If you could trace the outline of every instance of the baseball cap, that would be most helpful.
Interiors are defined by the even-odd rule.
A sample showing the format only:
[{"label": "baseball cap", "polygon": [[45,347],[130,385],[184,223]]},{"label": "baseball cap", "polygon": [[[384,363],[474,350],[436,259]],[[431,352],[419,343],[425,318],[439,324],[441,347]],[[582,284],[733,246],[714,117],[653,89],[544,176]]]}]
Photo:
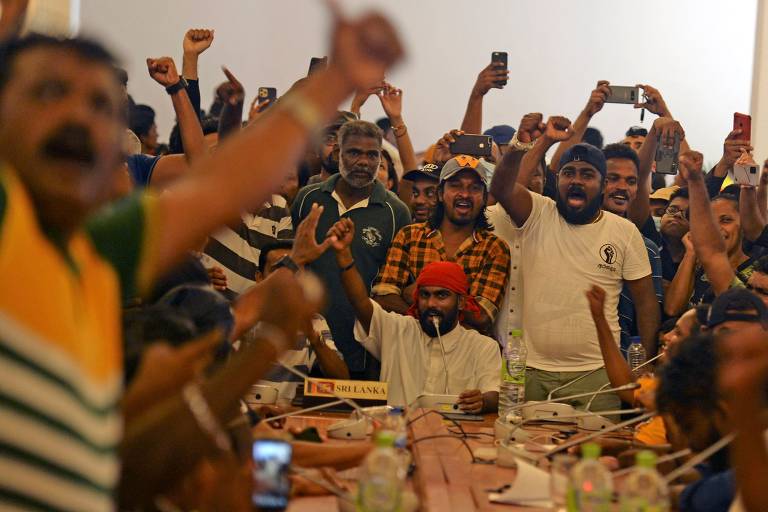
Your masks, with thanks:
[{"label": "baseball cap", "polygon": [[447,161],[440,172],[440,183],[444,182],[462,170],[466,169],[470,169],[475,171],[485,186],[487,187],[490,181],[490,174],[488,169],[482,161],[472,156],[466,155],[458,155]]},{"label": "baseball cap", "polygon": [[516,132],[515,128],[508,125],[496,125],[482,133],[484,135],[491,136],[494,142],[498,145],[503,145],[508,144]]},{"label": "baseball cap", "polygon": [[[713,328],[727,321],[743,321],[761,323],[768,329],[768,309],[760,298],[746,289],[741,287],[735,287],[724,292],[715,299],[710,307],[706,323],[707,327]],[[755,309],[755,313],[749,310]]]},{"label": "baseball cap", "polygon": [[670,187],[664,187],[656,190],[650,195],[649,199],[654,200],[663,200],[668,202],[674,192],[681,188],[677,186],[672,186]]},{"label": "baseball cap", "polygon": [[425,177],[436,181],[440,181],[440,171],[441,169],[439,165],[430,163],[428,163],[417,169],[412,170],[406,173],[402,176],[402,179],[409,180],[413,181],[421,177]]},{"label": "baseball cap", "polygon": [[602,176],[605,176],[607,172],[606,164],[606,160],[602,151],[593,145],[585,143],[579,143],[568,149],[562,156],[559,163],[559,170],[567,164],[574,161],[584,161],[595,167]]},{"label": "baseball cap", "polygon": [[645,128],[640,126],[632,126],[626,131],[625,135],[626,137],[639,136],[646,137],[649,131]]}]

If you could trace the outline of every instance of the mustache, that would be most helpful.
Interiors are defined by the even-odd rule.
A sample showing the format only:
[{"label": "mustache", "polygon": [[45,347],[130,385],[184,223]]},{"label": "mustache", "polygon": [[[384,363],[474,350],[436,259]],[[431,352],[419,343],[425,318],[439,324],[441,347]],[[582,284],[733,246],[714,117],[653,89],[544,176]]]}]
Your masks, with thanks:
[{"label": "mustache", "polygon": [[583,187],[577,185],[573,185],[568,188],[567,192],[567,196],[570,197],[575,197],[586,198],[586,193]]},{"label": "mustache", "polygon": [[610,194],[609,197],[617,198],[621,198],[627,200],[629,199],[628,194],[627,192],[623,191],[619,190],[621,191],[617,191]]},{"label": "mustache", "polygon": [[421,313],[421,315],[422,319],[427,320],[432,316],[436,317],[440,320],[442,320],[444,316],[440,311],[433,309],[429,309]]},{"label": "mustache", "polygon": [[83,125],[76,123],[65,123],[53,131],[42,144],[41,151],[42,155],[50,159],[72,161],[88,165],[95,165],[96,157],[93,140],[90,131]]}]

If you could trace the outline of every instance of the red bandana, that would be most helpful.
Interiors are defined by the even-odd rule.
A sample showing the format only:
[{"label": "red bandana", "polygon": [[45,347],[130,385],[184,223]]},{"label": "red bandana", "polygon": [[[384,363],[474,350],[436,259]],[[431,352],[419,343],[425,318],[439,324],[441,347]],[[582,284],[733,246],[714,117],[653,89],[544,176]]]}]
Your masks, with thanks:
[{"label": "red bandana", "polygon": [[[474,297],[469,296],[469,285],[467,277],[461,266],[453,262],[433,262],[425,266],[417,279],[413,297],[413,303],[408,310],[408,314],[419,319],[418,300],[419,291],[422,286],[434,286],[447,289],[459,295],[464,296],[466,300],[464,311],[468,311],[475,314],[480,312],[480,308]],[[458,318],[463,319],[463,310]]]}]

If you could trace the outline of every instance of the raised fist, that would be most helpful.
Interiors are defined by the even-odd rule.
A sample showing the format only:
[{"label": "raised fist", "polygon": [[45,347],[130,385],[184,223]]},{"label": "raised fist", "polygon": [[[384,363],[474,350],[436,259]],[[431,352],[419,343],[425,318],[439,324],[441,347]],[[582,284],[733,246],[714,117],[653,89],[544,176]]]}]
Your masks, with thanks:
[{"label": "raised fist", "polygon": [[148,58],[146,60],[149,73],[152,78],[162,86],[167,87],[174,85],[180,80],[174,61],[169,57],[162,57],[156,59]]},{"label": "raised fist", "polygon": [[183,50],[185,54],[199,55],[210,47],[214,39],[214,31],[206,29],[190,29],[185,34],[183,42]]},{"label": "raised fist", "polygon": [[552,140],[557,142],[569,140],[572,137],[573,133],[570,120],[561,116],[551,116],[546,123],[545,136]]},{"label": "raised fist", "polygon": [[595,89],[591,92],[589,100],[585,108],[585,110],[590,118],[602,109],[611,92],[609,82],[605,80],[598,81]]},{"label": "raised fist", "polygon": [[543,115],[540,113],[529,113],[524,115],[519,125],[517,132],[517,140],[522,143],[528,143],[533,142],[545,132],[546,126],[543,122]]}]

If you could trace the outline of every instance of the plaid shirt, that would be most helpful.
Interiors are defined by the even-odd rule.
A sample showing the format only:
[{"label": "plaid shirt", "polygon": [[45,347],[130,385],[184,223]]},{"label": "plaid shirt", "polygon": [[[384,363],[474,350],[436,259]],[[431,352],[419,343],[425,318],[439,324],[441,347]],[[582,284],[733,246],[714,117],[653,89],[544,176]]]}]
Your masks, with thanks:
[{"label": "plaid shirt", "polygon": [[474,297],[493,321],[501,305],[509,276],[510,252],[507,244],[488,230],[477,230],[461,244],[453,259],[448,257],[440,230],[429,228],[428,222],[405,226],[398,232],[389,249],[385,263],[380,271],[372,288],[372,295],[401,294],[404,289],[413,282],[427,264],[438,261],[454,261],[463,267],[470,283],[470,294]]}]

